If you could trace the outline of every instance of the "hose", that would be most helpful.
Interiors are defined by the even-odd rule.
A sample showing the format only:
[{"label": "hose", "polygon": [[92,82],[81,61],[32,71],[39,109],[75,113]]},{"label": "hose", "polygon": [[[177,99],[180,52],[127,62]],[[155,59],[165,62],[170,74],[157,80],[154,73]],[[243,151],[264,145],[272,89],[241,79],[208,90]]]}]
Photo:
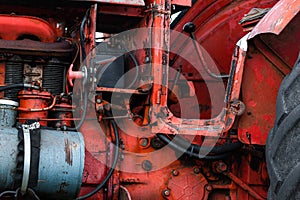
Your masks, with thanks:
[{"label": "hose", "polygon": [[88,9],[81,23],[80,28],[80,42],[82,53],[82,60],[85,61],[86,57],[85,45],[84,43],[85,39],[84,30],[84,26],[86,22],[90,12],[90,9]]},{"label": "hose", "polygon": [[116,121],[111,120],[111,124],[113,128],[115,137],[115,148],[113,161],[112,165],[104,179],[94,190],[87,194],[77,198],[76,200],[81,200],[86,199],[92,196],[98,192],[100,191],[110,178],[112,175],[116,167],[119,155],[119,135],[117,126],[115,122]]},{"label": "hose", "polygon": [[[186,146],[187,148],[184,147],[184,145],[176,143],[165,135],[163,134],[157,134],[158,138],[169,145],[170,145],[171,148],[184,154],[186,154],[192,157],[200,159],[210,160],[214,160],[223,159],[231,155],[231,153],[227,151],[221,153],[217,155],[204,155],[199,153],[195,153],[193,149],[197,146],[196,145],[190,146]],[[200,149],[200,145],[196,148]],[[218,148],[218,151],[221,151],[221,146],[219,150]],[[226,150],[230,148],[226,147],[227,148]]]},{"label": "hose", "polygon": [[73,128],[67,127],[67,130],[70,131],[76,131],[80,129],[83,124],[86,117],[87,111],[88,97],[88,93],[89,93],[86,88],[85,90],[84,88],[83,97],[84,95],[83,99],[84,103],[83,108],[83,112],[80,120],[77,126]]},{"label": "hose", "polygon": [[33,85],[29,84],[25,84],[21,83],[20,84],[16,84],[10,85],[0,86],[0,91],[10,90],[13,89],[18,88],[22,89],[23,88],[28,88],[35,89],[37,90],[41,88],[38,86]]},{"label": "hose", "polygon": [[173,142],[181,146],[188,147],[188,151],[194,150],[192,151],[200,152],[200,149],[204,151],[210,151],[210,153],[216,154],[220,154],[233,151],[242,147],[242,143],[238,141],[238,142],[233,143],[229,144],[225,144],[220,146],[215,146],[212,148],[208,146],[201,146],[194,144],[190,144],[190,142],[185,140],[181,137],[179,136],[175,136],[177,137],[172,138],[172,142]]}]

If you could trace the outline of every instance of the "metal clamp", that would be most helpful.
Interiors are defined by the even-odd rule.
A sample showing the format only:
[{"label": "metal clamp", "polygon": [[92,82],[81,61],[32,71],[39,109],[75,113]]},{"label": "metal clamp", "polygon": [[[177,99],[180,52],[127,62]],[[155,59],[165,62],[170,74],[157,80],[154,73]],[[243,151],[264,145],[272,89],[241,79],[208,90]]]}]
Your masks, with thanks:
[{"label": "metal clamp", "polygon": [[28,185],[30,169],[31,155],[31,145],[30,134],[29,127],[25,125],[22,126],[23,131],[24,141],[24,163],[23,172],[21,188],[21,193],[24,194],[26,193]]},{"label": "metal clamp", "polygon": [[22,182],[20,190],[22,194],[25,194],[27,191],[29,179],[30,170],[31,156],[31,145],[30,130],[40,128],[40,124],[39,122],[35,122],[35,123],[28,125],[22,125],[23,134],[24,138],[24,164],[23,171]]}]

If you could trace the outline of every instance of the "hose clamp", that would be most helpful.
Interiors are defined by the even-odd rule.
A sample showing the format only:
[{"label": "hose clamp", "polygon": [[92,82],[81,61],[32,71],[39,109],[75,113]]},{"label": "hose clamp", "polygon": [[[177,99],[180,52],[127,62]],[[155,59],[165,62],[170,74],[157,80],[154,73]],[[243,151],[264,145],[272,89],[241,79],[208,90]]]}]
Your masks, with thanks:
[{"label": "hose clamp", "polygon": [[20,190],[22,194],[25,194],[27,191],[29,179],[30,170],[31,156],[31,145],[30,130],[36,129],[40,127],[40,123],[39,122],[35,122],[35,123],[28,125],[22,125],[23,134],[24,138],[24,162],[23,171],[22,182]]}]

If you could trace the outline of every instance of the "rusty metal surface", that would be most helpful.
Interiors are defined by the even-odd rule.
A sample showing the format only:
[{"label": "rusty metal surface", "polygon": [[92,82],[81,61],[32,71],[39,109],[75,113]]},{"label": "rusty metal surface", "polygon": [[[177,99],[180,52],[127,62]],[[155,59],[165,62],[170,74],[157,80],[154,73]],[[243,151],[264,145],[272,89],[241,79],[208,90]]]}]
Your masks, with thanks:
[{"label": "rusty metal surface", "polygon": [[298,36],[300,32],[299,19],[300,21],[300,12],[285,27],[278,36],[271,33],[269,33],[258,35],[251,40],[251,44],[245,64],[245,71],[244,80],[242,86],[242,97],[247,109],[239,121],[239,138],[243,143],[265,145],[268,134],[273,125],[276,114],[276,102],[277,94],[281,81],[291,70],[298,56],[300,49],[300,39]]},{"label": "rusty metal surface", "polygon": [[298,0],[281,0],[270,10],[251,32],[249,39],[253,38],[257,35],[264,33],[272,33],[278,35],[286,26],[298,13],[300,9],[300,1]]}]

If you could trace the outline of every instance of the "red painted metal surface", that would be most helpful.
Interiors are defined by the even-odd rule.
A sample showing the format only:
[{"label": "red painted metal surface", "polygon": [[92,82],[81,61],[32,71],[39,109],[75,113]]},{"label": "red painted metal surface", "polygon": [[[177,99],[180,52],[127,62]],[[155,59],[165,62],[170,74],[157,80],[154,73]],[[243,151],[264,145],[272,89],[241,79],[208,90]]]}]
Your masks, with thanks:
[{"label": "red painted metal surface", "polygon": [[265,33],[272,33],[278,35],[299,12],[300,8],[300,1],[296,0],[282,0],[276,4],[257,25],[251,32],[250,37],[250,39],[255,37],[257,35]]},{"label": "red painted metal surface", "polygon": [[2,15],[0,15],[0,25],[1,27],[5,27],[5,29],[1,29],[0,34],[0,38],[6,40],[17,40],[23,38],[30,38],[34,37],[43,42],[53,42],[57,40],[56,32],[47,21],[45,21],[39,18],[27,16]]},{"label": "red painted metal surface", "polygon": [[[51,102],[51,94],[47,92],[33,91],[28,91],[24,90],[19,93],[18,97],[20,100],[19,117],[23,119],[24,120],[20,120],[20,122],[25,123],[27,119],[33,120],[31,119],[36,119],[36,120],[48,118],[48,110],[43,110],[49,106],[49,102]],[[43,126],[47,126],[47,122],[46,121],[42,121],[39,123]],[[34,110],[36,109],[39,111],[31,111]]]},{"label": "red painted metal surface", "polygon": [[[300,50],[300,38],[298,37],[300,30],[298,23],[300,19],[300,14],[294,7],[294,10],[290,10],[291,14],[298,13],[294,18],[287,18],[285,23],[286,27],[281,27],[281,31],[278,35],[274,35],[275,32],[256,35],[251,41],[251,47],[248,53],[248,58],[245,62],[245,70],[244,81],[242,87],[242,100],[246,106],[245,114],[241,118],[239,124],[239,137],[242,142],[249,144],[254,144],[265,145],[268,134],[275,120],[275,113],[277,92],[282,80],[291,70]],[[271,13],[277,13],[272,8]],[[272,20],[269,25],[272,26]],[[266,30],[270,30],[266,26]],[[278,4],[281,5],[282,1]],[[267,15],[266,18],[270,18]]]},{"label": "red painted metal surface", "polygon": [[[95,92],[96,98],[89,98],[86,119],[80,129],[85,139],[85,162],[82,185],[79,196],[86,194],[102,182],[108,171],[113,157],[113,144],[114,139],[113,128],[108,122],[114,118],[104,115],[106,108],[115,107],[125,112],[124,116],[118,116],[121,123],[129,124],[133,121],[140,129],[119,129],[121,141],[118,166],[105,187],[89,199],[141,199],[146,200],[161,199],[265,199],[267,195],[268,180],[263,153],[252,146],[246,145],[242,149],[232,153],[225,160],[216,160],[192,159],[188,154],[179,158],[176,152],[168,146],[159,151],[164,146],[155,139],[155,133],[180,134],[195,144],[201,145],[204,138],[220,137],[216,145],[221,146],[229,142],[240,140],[246,144],[254,144],[264,145],[268,130],[272,126],[275,114],[275,101],[280,81],[289,71],[300,47],[292,44],[299,43],[299,14],[285,23],[278,37],[257,34],[264,32],[263,28],[250,40],[248,51],[245,46],[245,39],[236,46],[236,42],[246,34],[237,23],[252,7],[271,7],[276,1],[269,0],[231,1],[227,0],[217,1],[197,1],[194,5],[174,28],[180,33],[185,22],[193,21],[197,25],[196,34],[197,40],[210,55],[218,70],[225,74],[231,73],[231,79],[222,81],[228,87],[227,92],[214,91],[220,95],[212,96],[218,100],[218,114],[212,117],[211,99],[204,79],[213,84],[212,80],[205,72],[203,66],[193,66],[182,58],[175,59],[173,65],[169,66],[169,56],[172,61],[174,55],[169,53],[169,49],[177,49],[183,47],[183,51],[191,47],[191,43],[185,46],[183,41],[170,37],[169,28],[171,4],[170,0],[148,1],[88,1],[101,4],[98,8],[96,4],[91,6],[89,23],[84,26],[85,39],[83,43],[88,55],[86,64],[89,72],[94,70],[89,61],[95,58],[95,34],[97,13],[142,18],[138,26],[151,28],[151,40],[148,34],[138,35],[142,43],[151,41],[151,48],[135,53],[139,62],[144,63],[147,53],[151,52],[151,64],[141,67],[141,71],[148,70],[151,75],[153,86],[147,92],[133,89],[97,87]],[[41,119],[41,124],[46,126],[54,122],[54,127],[60,128],[64,125],[72,128],[74,121],[81,120],[70,115],[70,111],[75,108],[70,105],[70,101],[53,98],[50,93],[23,90],[18,96],[20,100],[19,121],[24,123],[26,119]],[[208,109],[200,109],[202,115],[189,119],[181,118],[180,105],[175,104],[168,108],[168,101],[178,101],[177,97],[169,95],[168,86],[170,78],[169,67],[178,68],[182,64],[182,72],[192,86],[189,93],[196,94],[199,101],[196,106],[202,105]],[[5,16],[21,20],[25,25],[19,26],[15,25],[4,34],[7,39],[16,40],[26,29],[30,30],[30,34],[38,34],[42,42],[55,42],[56,34],[49,25],[42,20],[36,18]],[[124,99],[123,105],[113,105],[101,98],[104,93],[116,93],[121,101],[125,94],[142,95],[148,94],[147,98]],[[73,66],[79,69],[80,56],[70,63],[68,77],[64,80],[69,81],[69,88],[72,92],[72,80],[76,79],[81,83],[84,74],[72,71]],[[20,54],[26,50],[25,44],[19,50],[16,43],[10,43],[10,52]],[[33,49],[32,43],[28,43],[28,50],[32,50],[34,56],[46,56]],[[79,37],[76,31],[69,39],[77,42]],[[29,18],[36,22],[36,27],[30,27]],[[192,110],[193,105],[187,104],[182,107]],[[56,115],[52,118],[48,114],[48,110]],[[174,161],[163,166],[169,158]],[[187,5],[188,1],[181,1],[177,3]],[[65,62],[71,62],[64,53]],[[140,104],[146,107],[143,111],[139,108]],[[126,4],[130,8],[126,14]],[[122,24],[112,24],[112,26],[119,26]],[[135,100],[138,106],[131,103]],[[11,30],[17,30],[10,35]],[[48,54],[54,57],[58,54]],[[82,11],[78,16],[82,17]],[[5,63],[1,64],[5,69]]]}]

